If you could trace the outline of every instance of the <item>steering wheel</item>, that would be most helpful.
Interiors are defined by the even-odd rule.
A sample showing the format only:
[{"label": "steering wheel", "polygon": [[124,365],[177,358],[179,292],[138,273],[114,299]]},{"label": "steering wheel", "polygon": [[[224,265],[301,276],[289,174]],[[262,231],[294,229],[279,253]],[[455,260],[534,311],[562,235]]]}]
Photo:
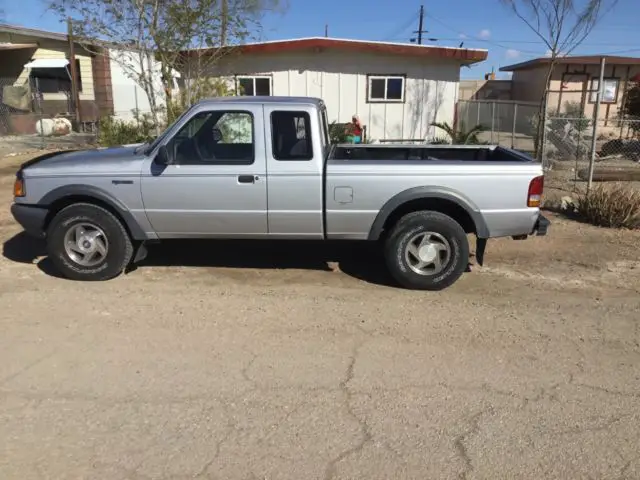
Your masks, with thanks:
[{"label": "steering wheel", "polygon": [[[201,134],[203,135],[198,135],[193,139],[194,147],[198,156],[200,157],[201,161],[205,162],[208,160],[215,159],[214,151],[210,151],[208,139],[206,134]],[[214,126],[211,133],[213,142],[217,144],[222,138],[221,130]]]}]

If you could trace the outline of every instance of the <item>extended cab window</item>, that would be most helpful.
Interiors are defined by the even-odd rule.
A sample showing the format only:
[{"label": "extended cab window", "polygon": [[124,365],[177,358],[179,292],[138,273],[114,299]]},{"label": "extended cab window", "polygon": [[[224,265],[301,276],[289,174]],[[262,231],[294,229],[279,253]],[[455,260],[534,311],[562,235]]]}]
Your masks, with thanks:
[{"label": "extended cab window", "polygon": [[253,116],[248,112],[238,111],[214,111],[210,112],[202,112],[192,117],[181,129],[171,142],[177,164],[188,165],[214,164],[219,165],[248,165],[254,162]]},{"label": "extended cab window", "polygon": [[310,117],[307,112],[297,111],[274,111],[271,115],[272,145],[273,156],[276,160],[285,161],[292,161],[311,160],[313,156],[310,122]]}]

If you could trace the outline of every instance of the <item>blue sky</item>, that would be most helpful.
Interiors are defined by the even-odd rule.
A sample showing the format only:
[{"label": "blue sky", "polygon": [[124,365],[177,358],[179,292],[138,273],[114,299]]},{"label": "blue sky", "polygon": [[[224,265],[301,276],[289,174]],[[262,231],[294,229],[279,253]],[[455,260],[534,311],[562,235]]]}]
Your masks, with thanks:
[{"label": "blue sky", "polygon": [[[547,49],[535,35],[498,0],[323,0],[319,2],[308,0],[289,0],[289,7],[285,13],[267,16],[264,21],[263,39],[270,40],[324,35],[325,24],[329,24],[329,36],[333,37],[383,41],[408,42],[418,25],[418,12],[421,4],[425,5],[425,37],[439,40],[424,43],[446,46],[457,46],[464,40],[464,47],[489,49],[489,59],[484,63],[462,70],[462,78],[480,78],[491,69],[545,55]],[[640,56],[640,34],[639,30],[640,6],[637,0],[619,0],[618,4],[573,54],[615,54],[629,56]],[[41,0],[24,0],[8,5],[5,10],[7,23],[55,31],[64,31],[64,26],[59,23],[53,14],[45,12]]]}]

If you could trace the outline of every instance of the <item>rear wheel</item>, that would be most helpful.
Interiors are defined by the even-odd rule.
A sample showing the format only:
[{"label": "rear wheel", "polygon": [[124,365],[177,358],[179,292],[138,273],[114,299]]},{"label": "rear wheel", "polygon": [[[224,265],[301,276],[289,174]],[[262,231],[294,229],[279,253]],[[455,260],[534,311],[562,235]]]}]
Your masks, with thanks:
[{"label": "rear wheel", "polygon": [[429,211],[421,211],[405,215],[393,228],[385,243],[385,256],[388,269],[396,281],[405,288],[424,290],[441,290],[453,284],[467,268],[469,257],[469,246],[465,231],[454,219],[442,213]]},{"label": "rear wheel", "polygon": [[98,281],[112,278],[120,274],[130,262],[133,252],[133,246],[128,233],[119,219],[106,209],[92,204],[80,203],[64,208],[54,217],[48,230],[47,247],[49,257],[59,272],[65,277],[76,280]]}]

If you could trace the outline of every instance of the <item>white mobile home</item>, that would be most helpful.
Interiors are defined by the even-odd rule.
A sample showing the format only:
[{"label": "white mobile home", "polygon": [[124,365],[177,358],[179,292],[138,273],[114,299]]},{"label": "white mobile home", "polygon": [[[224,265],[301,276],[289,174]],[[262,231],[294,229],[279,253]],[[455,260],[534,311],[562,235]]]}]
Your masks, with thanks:
[{"label": "white mobile home", "polygon": [[[352,115],[357,114],[367,129],[367,138],[381,140],[430,138],[435,134],[431,122],[446,122],[453,123],[461,66],[486,60],[487,51],[419,45],[375,42],[318,37],[312,38],[255,43],[229,48],[205,75],[229,80],[239,95],[311,96],[320,97],[326,102],[330,121],[349,122]],[[190,51],[184,55],[203,56],[203,51]],[[217,56],[222,52],[215,50],[210,53]]]}]

